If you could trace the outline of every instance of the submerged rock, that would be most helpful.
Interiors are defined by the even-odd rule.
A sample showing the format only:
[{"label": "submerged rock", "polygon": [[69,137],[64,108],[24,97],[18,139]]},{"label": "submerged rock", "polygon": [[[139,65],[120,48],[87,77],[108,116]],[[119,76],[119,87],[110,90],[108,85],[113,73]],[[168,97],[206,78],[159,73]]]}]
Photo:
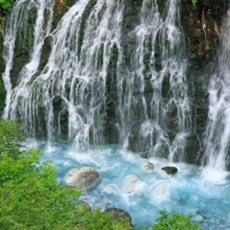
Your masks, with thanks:
[{"label": "submerged rock", "polygon": [[194,220],[197,222],[202,222],[204,218],[202,217],[204,216],[198,215],[197,215]]},{"label": "submerged rock", "polygon": [[117,188],[113,185],[107,185],[107,186],[103,188],[103,192],[109,195],[115,195],[119,192],[117,192]]},{"label": "submerged rock", "polygon": [[178,171],[178,169],[176,167],[169,166],[161,168],[164,172],[171,176],[177,173]]},{"label": "submerged rock", "polygon": [[163,197],[167,188],[168,184],[167,186],[167,183],[161,183],[157,185],[153,192],[154,194],[154,196],[159,197]]},{"label": "submerged rock", "polygon": [[154,170],[154,164],[153,164],[150,162],[146,162],[144,163],[143,163],[142,167],[144,171],[150,172]]},{"label": "submerged rock", "polygon": [[136,191],[141,184],[142,183],[140,179],[135,175],[131,174],[131,175],[126,176],[123,181],[123,182],[125,189],[126,193],[129,194],[130,194]]},{"label": "submerged rock", "polygon": [[130,214],[125,211],[121,209],[115,208],[109,208],[105,210],[105,212],[110,213],[114,214],[113,215],[113,217],[112,215],[113,219],[119,222],[123,222],[121,221],[125,218],[127,218],[129,221],[131,225],[131,221],[132,219],[130,215]]},{"label": "submerged rock", "polygon": [[79,188],[77,189],[86,189],[93,186],[94,185],[100,180],[100,174],[94,169],[90,167],[81,167],[83,168],[78,168],[70,170],[66,175],[64,179],[65,182],[67,186]]}]

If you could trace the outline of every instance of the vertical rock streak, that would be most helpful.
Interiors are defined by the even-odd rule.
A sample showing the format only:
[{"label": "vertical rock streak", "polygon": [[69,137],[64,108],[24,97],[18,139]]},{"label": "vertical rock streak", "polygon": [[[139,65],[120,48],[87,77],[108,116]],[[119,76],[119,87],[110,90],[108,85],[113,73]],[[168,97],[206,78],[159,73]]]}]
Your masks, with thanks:
[{"label": "vertical rock streak", "polygon": [[[131,149],[134,145],[134,150],[152,155],[167,156],[172,160],[183,158],[187,135],[189,134],[190,110],[186,77],[187,64],[185,54],[184,38],[180,26],[179,4],[177,0],[164,1],[165,11],[161,14],[156,0],[143,0],[141,9],[138,14],[140,24],[130,31],[123,26],[124,16],[128,3],[124,0],[113,1],[109,0],[80,0],[68,10],[51,34],[51,28],[53,13],[53,1],[47,1],[39,0],[30,2],[36,7],[37,17],[34,27],[33,48],[30,53],[30,62],[24,66],[19,75],[17,86],[13,89],[7,86],[10,78],[15,41],[11,41],[11,54],[6,55],[5,59],[8,67],[4,75],[8,95],[4,117],[12,119],[18,117],[21,121],[26,134],[34,137],[45,130],[50,141],[56,136],[62,136],[66,130],[70,139],[75,141],[78,146],[88,148],[89,143],[99,144],[106,143],[109,138],[110,132],[117,135],[114,142],[119,142]],[[14,8],[12,13],[6,22],[14,25],[5,29],[5,47],[7,47],[7,41],[17,36],[20,20],[20,9],[28,5],[27,1],[19,0]],[[52,47],[46,64],[41,68],[41,54],[44,41],[48,36],[51,41]],[[130,44],[125,44],[122,38],[125,36],[130,38]],[[134,47],[129,51],[130,55],[126,52],[129,47]]]}]

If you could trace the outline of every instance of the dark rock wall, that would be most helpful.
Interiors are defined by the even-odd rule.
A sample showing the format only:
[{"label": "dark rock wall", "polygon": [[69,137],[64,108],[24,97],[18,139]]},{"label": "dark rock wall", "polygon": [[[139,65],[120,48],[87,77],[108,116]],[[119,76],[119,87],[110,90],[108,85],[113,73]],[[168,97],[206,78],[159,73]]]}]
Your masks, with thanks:
[{"label": "dark rock wall", "polygon": [[203,151],[203,145],[202,141],[207,119],[209,102],[208,99],[208,92],[207,90],[210,76],[212,72],[212,67],[215,60],[219,42],[219,38],[221,34],[221,26],[222,20],[226,13],[227,9],[227,0],[199,0],[195,7],[191,2],[191,0],[182,0],[182,9],[181,20],[186,34],[188,49],[189,61],[188,78],[192,83],[193,87],[190,92],[192,103],[192,119],[193,133],[188,139],[186,150],[186,162],[199,164],[201,160]]}]

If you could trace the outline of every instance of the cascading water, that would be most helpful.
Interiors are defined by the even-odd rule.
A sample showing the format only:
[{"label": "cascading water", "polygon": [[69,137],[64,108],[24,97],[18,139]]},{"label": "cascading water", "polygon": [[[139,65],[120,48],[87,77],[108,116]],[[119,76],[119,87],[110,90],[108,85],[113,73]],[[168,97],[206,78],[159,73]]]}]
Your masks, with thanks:
[{"label": "cascading water", "polygon": [[[8,94],[4,117],[12,119],[18,117],[21,121],[24,132],[29,136],[34,137],[45,130],[51,142],[55,136],[62,136],[68,133],[69,139],[74,139],[78,146],[88,147],[89,143],[99,144],[110,142],[123,144],[130,149],[150,155],[169,157],[170,160],[181,160],[183,157],[186,138],[189,132],[188,125],[190,120],[189,116],[190,108],[187,90],[188,86],[186,79],[186,60],[184,52],[184,41],[183,34],[178,24],[179,18],[179,2],[175,0],[165,1],[166,15],[161,14],[156,1],[144,0],[139,14],[140,22],[133,30],[128,32],[127,36],[133,39],[133,51],[127,56],[123,39],[125,30],[122,26],[125,8],[125,0],[120,0],[116,2],[108,0],[78,0],[63,17],[55,30],[51,34],[52,6],[52,1],[40,1],[31,2],[37,6],[37,18],[34,28],[33,48],[30,53],[31,59],[24,67],[20,73],[17,86],[13,89],[8,85],[14,48],[14,39],[18,26],[20,13],[16,6],[7,22],[14,25],[5,30],[5,41],[11,40],[11,54],[6,58],[7,68],[4,78]],[[40,70],[40,57],[44,40],[50,35],[52,48],[46,65]],[[26,6],[26,1],[19,0],[16,5]],[[44,16],[44,9],[49,9],[48,18]],[[115,137],[107,137],[111,134]],[[46,27],[42,26],[45,22]]]},{"label": "cascading water", "polygon": [[[16,3],[9,18],[4,25],[4,58],[6,62],[6,70],[3,76],[4,81],[7,93],[6,105],[3,117],[6,118],[15,119],[19,115],[25,131],[27,135],[35,136],[35,129],[33,125],[36,119],[36,112],[33,108],[33,104],[30,102],[33,100],[30,96],[30,86],[35,78],[33,78],[38,69],[43,43],[45,38],[51,31],[53,11],[53,0],[46,1],[48,0],[33,1],[19,0]],[[21,40],[30,38],[32,34],[28,34],[27,27],[29,15],[31,10],[35,10],[34,16],[36,19],[34,27],[30,33],[33,32],[33,37],[30,43],[32,47],[29,51],[30,60],[22,69],[18,77],[18,85],[12,90],[10,75],[13,60],[16,38],[22,36]],[[31,125],[26,126],[29,121]],[[46,19],[45,16],[45,11],[46,13]]]},{"label": "cascading water", "polygon": [[[132,70],[134,77],[131,87],[129,98],[132,98],[129,107],[133,114],[140,109],[142,111],[139,117],[138,138],[137,145],[140,146],[135,148],[141,152],[145,152],[155,156],[161,156],[168,155],[170,160],[182,160],[186,141],[186,137],[189,133],[190,113],[190,108],[188,94],[188,83],[186,79],[186,73],[187,67],[186,58],[184,53],[185,47],[183,34],[180,29],[180,25],[175,24],[180,19],[179,10],[179,2],[172,0],[167,2],[165,6],[167,14],[165,18],[160,14],[158,7],[157,1],[151,1],[145,0],[142,5],[141,14],[141,24],[137,26],[134,32],[137,40],[137,46],[133,62]],[[149,62],[145,63],[148,58]]]},{"label": "cascading water", "polygon": [[230,10],[228,10],[227,15],[224,21],[223,26],[223,30],[221,39],[221,43],[218,54],[218,60],[215,67],[213,75],[211,76],[209,88],[209,99],[210,103],[209,108],[208,123],[205,134],[205,139],[204,143],[206,147],[205,150],[203,175],[207,180],[222,183],[228,174],[226,168],[226,162],[229,151],[230,135],[230,77],[230,32]]}]

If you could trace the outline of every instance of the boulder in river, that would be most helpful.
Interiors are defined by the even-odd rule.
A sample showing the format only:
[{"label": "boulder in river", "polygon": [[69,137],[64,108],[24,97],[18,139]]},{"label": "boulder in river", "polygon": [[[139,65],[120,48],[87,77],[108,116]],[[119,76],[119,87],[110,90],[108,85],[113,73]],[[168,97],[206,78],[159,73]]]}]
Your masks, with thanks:
[{"label": "boulder in river", "polygon": [[65,182],[67,186],[79,188],[77,189],[83,189],[83,190],[91,187],[97,183],[100,179],[100,174],[94,169],[90,167],[81,167],[83,168],[78,168],[70,170],[66,175],[64,179]]},{"label": "boulder in river", "polygon": [[169,166],[161,168],[164,172],[171,176],[177,173],[178,171],[179,170],[175,167],[172,166]]},{"label": "boulder in river", "polygon": [[124,178],[123,183],[126,193],[130,194],[136,191],[141,184],[142,183],[141,181],[136,175],[132,174],[130,175],[128,175]]},{"label": "boulder in river", "polygon": [[129,221],[131,225],[131,221],[132,219],[130,215],[130,214],[125,211],[121,209],[115,208],[109,208],[105,210],[105,212],[110,213],[114,214],[113,215],[113,217],[112,215],[113,219],[119,222],[123,222],[121,221],[125,218],[127,218]]},{"label": "boulder in river", "polygon": [[164,182],[163,182],[159,184],[155,187],[155,188],[153,192],[154,196],[157,197],[163,197],[167,188],[168,184]]},{"label": "boulder in river", "polygon": [[194,220],[197,222],[203,222],[203,218],[204,220],[203,216],[199,215],[197,215]]},{"label": "boulder in river", "polygon": [[147,162],[143,163],[142,167],[144,171],[149,172],[150,172],[154,170],[154,164],[153,164],[150,162]]}]

